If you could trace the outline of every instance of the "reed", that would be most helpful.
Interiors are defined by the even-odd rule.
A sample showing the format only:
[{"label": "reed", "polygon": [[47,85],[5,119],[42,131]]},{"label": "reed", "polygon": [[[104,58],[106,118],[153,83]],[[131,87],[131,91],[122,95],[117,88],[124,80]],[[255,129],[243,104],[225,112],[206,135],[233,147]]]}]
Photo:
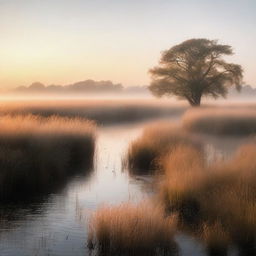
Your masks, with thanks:
[{"label": "reed", "polygon": [[90,248],[98,251],[98,255],[145,255],[172,255],[172,253],[175,249],[173,238],[176,227],[176,217],[174,216],[166,217],[162,208],[158,205],[154,205],[148,202],[144,202],[136,205],[129,203],[122,204],[114,207],[108,206],[103,207],[97,210],[92,216],[89,223],[89,227],[88,244]]},{"label": "reed", "polygon": [[[237,245],[240,250],[255,253],[256,229],[256,189],[255,185],[256,179],[256,145],[251,144],[242,146],[231,160],[217,163],[207,166],[204,162],[199,152],[194,149],[184,148],[179,148],[169,156],[166,156],[164,165],[165,169],[165,174],[162,182],[160,186],[160,197],[164,203],[169,212],[178,214],[180,226],[184,229],[189,229],[198,235],[206,223],[208,228],[203,231],[203,240],[207,241],[207,245],[210,251],[219,250],[225,253],[226,243],[228,239]],[[228,238],[225,241],[221,236]]]},{"label": "reed", "polygon": [[88,170],[92,165],[94,152],[95,134],[95,126],[93,122],[88,121],[75,118],[63,118],[55,116],[47,118],[32,115],[20,116],[12,116],[8,115],[0,117],[0,199],[3,200],[15,199],[20,197],[33,195],[44,191],[48,191],[51,187],[57,184],[68,176],[74,173],[79,169]]},{"label": "reed", "polygon": [[161,169],[161,159],[168,153],[170,154],[177,146],[182,144],[187,145],[193,146],[199,149],[201,146],[199,141],[188,133],[184,131],[179,127],[168,123],[161,122],[146,128],[141,136],[130,144],[127,155],[127,160],[129,168],[131,173],[136,174],[151,174],[157,170]]},{"label": "reed", "polygon": [[218,135],[248,135],[256,133],[256,108],[223,108],[207,108],[188,110],[184,115],[182,120],[183,126],[187,130],[199,133],[206,133]]}]

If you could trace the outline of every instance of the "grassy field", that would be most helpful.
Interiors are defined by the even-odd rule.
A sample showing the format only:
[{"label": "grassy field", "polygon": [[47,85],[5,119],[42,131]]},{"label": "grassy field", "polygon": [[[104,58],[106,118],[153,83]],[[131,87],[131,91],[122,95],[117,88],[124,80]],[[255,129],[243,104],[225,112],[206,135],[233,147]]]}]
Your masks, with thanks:
[{"label": "grassy field", "polygon": [[68,117],[78,117],[96,121],[99,124],[104,124],[123,123],[135,121],[139,121],[150,118],[157,117],[181,115],[187,109],[186,105],[172,103],[168,101],[160,101],[152,99],[133,100],[129,99],[97,100],[59,100],[51,101],[53,100],[29,101],[8,101],[0,103],[0,115],[9,114],[33,114],[47,117],[53,115]]},{"label": "grassy field", "polygon": [[23,116],[0,116],[0,200],[16,199],[49,190],[53,186],[58,183],[77,170],[83,168],[84,170],[89,169],[92,165],[94,152],[95,136],[95,131],[96,127],[93,122],[75,118],[63,118],[54,116],[47,118],[29,115]]}]

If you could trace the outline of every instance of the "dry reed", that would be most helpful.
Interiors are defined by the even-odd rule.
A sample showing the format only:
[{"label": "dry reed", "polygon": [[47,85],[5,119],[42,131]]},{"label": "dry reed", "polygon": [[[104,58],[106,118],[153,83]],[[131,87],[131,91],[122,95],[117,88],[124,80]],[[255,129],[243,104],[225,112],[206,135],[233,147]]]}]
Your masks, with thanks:
[{"label": "dry reed", "polygon": [[[188,148],[179,148],[169,156],[166,157],[164,165],[165,171],[164,179],[160,186],[160,196],[166,207],[171,212],[177,212],[182,227],[188,230],[192,228],[193,232],[202,237],[207,243],[208,249],[213,252],[216,250],[225,252],[225,249],[229,240],[233,242],[243,251],[249,251],[255,253],[256,229],[256,189],[255,185],[256,181],[256,146],[252,144],[243,146],[232,159],[227,162],[216,163],[211,166],[205,166],[200,153]],[[207,230],[204,229],[205,225],[207,225]],[[225,239],[220,238],[222,234]],[[203,229],[203,233],[199,232]]]},{"label": "dry reed", "polygon": [[174,148],[181,144],[194,146],[199,149],[201,146],[199,141],[188,133],[184,131],[177,126],[172,125],[168,123],[161,123],[150,126],[145,129],[141,137],[132,142],[129,147],[127,156],[127,160],[131,173],[140,174],[149,174],[153,172],[157,169],[161,168],[161,158],[165,156],[166,154],[171,152]]},{"label": "dry reed", "polygon": [[206,133],[218,135],[245,135],[254,134],[256,131],[256,109],[240,108],[204,108],[189,110],[184,114],[182,122],[184,128],[190,131],[201,133]]},{"label": "dry reed", "polygon": [[93,248],[97,250],[100,255],[135,255],[139,256],[158,255],[172,255],[174,248],[173,238],[176,227],[176,217],[174,216],[169,217],[165,216],[162,207],[148,203],[150,202],[143,202],[143,203],[136,205],[129,203],[122,204],[114,207],[106,206],[99,209],[92,216],[89,223],[89,229],[88,244],[91,249]]},{"label": "dry reed", "polygon": [[1,200],[15,199],[22,196],[27,196],[47,190],[60,181],[78,169],[83,168],[88,169],[92,164],[94,152],[95,130],[95,126],[92,122],[75,118],[62,118],[54,116],[48,118],[29,115],[25,116],[2,116],[0,119],[0,180]]}]

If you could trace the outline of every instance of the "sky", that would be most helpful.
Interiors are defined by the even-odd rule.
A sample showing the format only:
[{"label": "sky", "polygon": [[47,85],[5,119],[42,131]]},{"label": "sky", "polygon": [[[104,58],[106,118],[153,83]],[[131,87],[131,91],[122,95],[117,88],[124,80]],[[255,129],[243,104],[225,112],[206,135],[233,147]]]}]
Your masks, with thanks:
[{"label": "sky", "polygon": [[244,82],[256,87],[256,71],[254,62],[256,62],[256,0],[250,0],[94,0],[0,0],[0,88],[11,88],[23,85],[28,85],[35,81],[39,81],[45,84],[68,84],[87,79],[104,80],[110,80],[116,83],[121,83],[125,86],[146,85],[151,81],[148,72],[149,68],[157,65],[161,52],[185,40],[192,38],[199,38],[218,39],[220,43],[228,44],[233,47],[235,55],[226,59],[243,66],[244,70]]}]

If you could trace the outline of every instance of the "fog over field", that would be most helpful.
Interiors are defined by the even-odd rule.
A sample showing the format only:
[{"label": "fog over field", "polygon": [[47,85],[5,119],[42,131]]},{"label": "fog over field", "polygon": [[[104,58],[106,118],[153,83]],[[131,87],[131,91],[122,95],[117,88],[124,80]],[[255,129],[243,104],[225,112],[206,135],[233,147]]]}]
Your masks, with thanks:
[{"label": "fog over field", "polygon": [[256,256],[256,74],[255,70],[256,52],[256,1],[252,0],[174,0],[170,1],[162,0],[72,0],[0,0],[0,225],[0,256]]}]

